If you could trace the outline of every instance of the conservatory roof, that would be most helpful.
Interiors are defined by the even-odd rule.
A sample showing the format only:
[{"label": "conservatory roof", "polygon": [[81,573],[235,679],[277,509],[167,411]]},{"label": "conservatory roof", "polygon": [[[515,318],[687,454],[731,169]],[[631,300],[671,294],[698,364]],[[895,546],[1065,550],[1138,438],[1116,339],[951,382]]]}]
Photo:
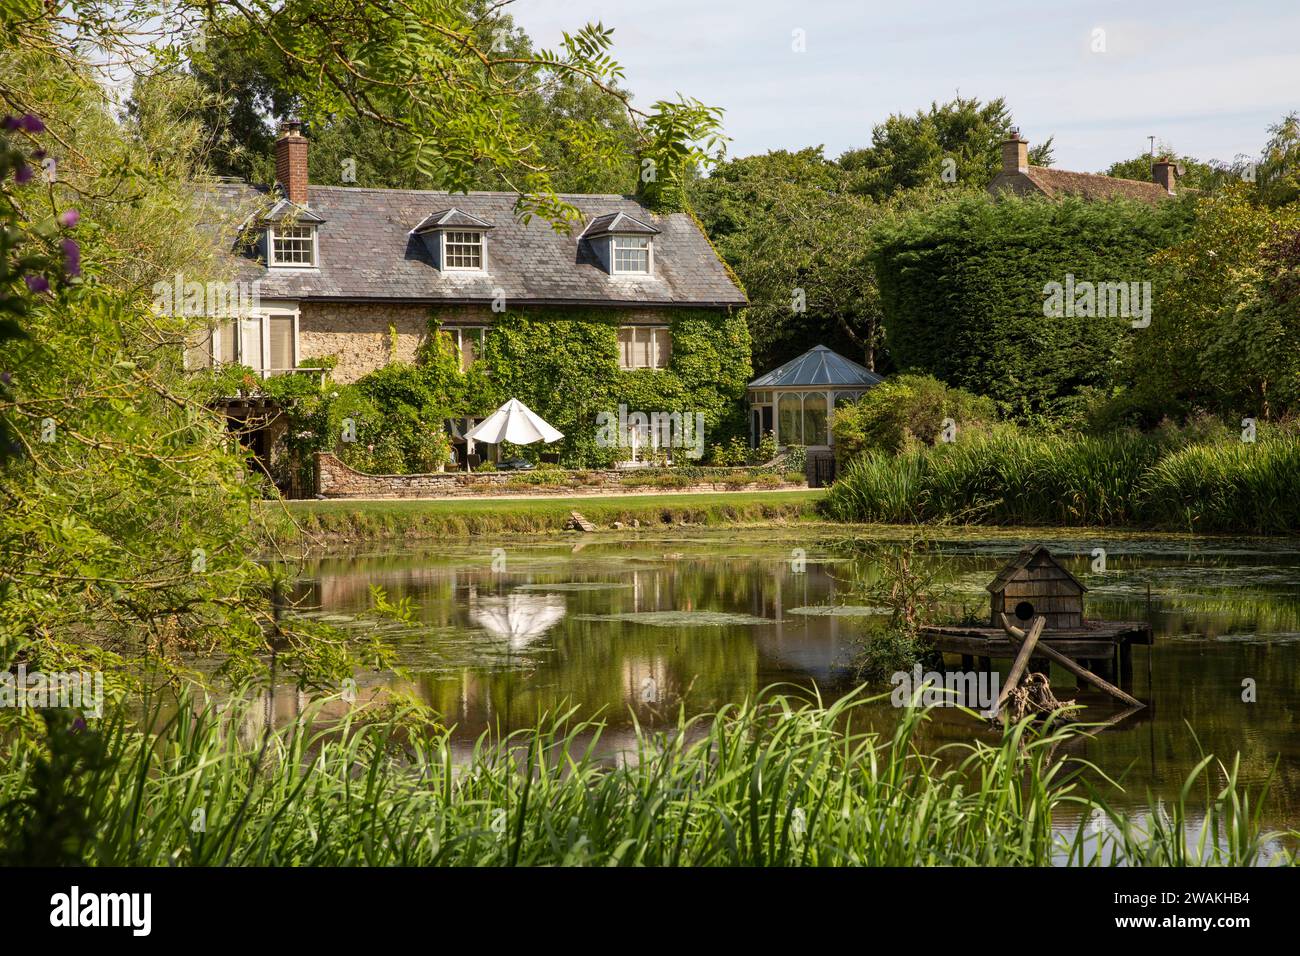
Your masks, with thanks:
[{"label": "conservatory roof", "polygon": [[881,383],[883,378],[865,367],[838,354],[822,345],[818,345],[807,352],[750,382],[747,388],[756,389],[799,387],[816,387],[869,388]]}]

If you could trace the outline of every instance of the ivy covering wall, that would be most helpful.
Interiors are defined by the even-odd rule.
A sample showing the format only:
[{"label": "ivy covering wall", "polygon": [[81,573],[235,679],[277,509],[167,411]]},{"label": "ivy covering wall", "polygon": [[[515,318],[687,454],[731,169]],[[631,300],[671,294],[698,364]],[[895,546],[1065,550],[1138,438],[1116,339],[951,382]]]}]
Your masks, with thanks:
[{"label": "ivy covering wall", "polygon": [[[519,398],[566,436],[546,449],[568,467],[606,467],[628,453],[596,445],[598,413],[617,415],[621,403],[630,411],[704,414],[706,446],[722,445],[747,433],[743,394],[751,373],[748,328],[738,311],[682,308],[661,311],[671,333],[672,354],[666,369],[619,369],[618,327],[627,323],[627,313],[616,309],[547,309],[511,311],[494,316],[479,359],[465,372],[450,336],[440,333],[435,310],[431,311],[429,336],[413,363],[393,362],[347,385],[300,376],[280,376],[263,381],[248,369],[227,366],[212,375],[211,394],[217,398],[258,391],[278,399],[283,411],[272,456],[272,475],[281,487],[310,487],[314,451],[332,451],[351,467],[368,473],[403,474],[433,471],[448,458],[449,446],[441,430],[444,419],[486,415],[510,398]],[[535,460],[543,451],[541,445],[509,450]],[[331,364],[313,357],[312,364]]]},{"label": "ivy covering wall", "polygon": [[489,386],[477,395],[479,404],[465,413],[480,414],[515,396],[566,435],[557,445],[563,464],[571,466],[606,466],[616,459],[616,450],[596,447],[597,415],[603,411],[616,415],[621,402],[629,411],[703,413],[707,445],[720,444],[745,432],[744,389],[751,376],[749,330],[737,311],[678,308],[662,312],[670,328],[672,351],[667,369],[621,370],[618,358],[618,329],[627,319],[618,309],[510,311],[496,318],[486,340],[483,357],[470,372],[483,375]]}]

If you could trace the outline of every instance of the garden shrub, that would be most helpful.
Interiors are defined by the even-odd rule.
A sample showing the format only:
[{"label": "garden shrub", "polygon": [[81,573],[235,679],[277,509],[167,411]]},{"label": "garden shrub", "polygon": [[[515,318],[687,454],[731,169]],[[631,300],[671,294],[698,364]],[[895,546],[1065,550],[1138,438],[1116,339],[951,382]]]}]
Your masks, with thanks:
[{"label": "garden shrub", "polygon": [[833,431],[837,461],[842,465],[867,448],[896,453],[913,442],[932,445],[939,441],[945,419],[953,419],[958,430],[986,425],[995,419],[995,409],[992,400],[947,385],[931,376],[903,374],[888,380],[865,393],[858,401],[836,406],[833,424]]}]

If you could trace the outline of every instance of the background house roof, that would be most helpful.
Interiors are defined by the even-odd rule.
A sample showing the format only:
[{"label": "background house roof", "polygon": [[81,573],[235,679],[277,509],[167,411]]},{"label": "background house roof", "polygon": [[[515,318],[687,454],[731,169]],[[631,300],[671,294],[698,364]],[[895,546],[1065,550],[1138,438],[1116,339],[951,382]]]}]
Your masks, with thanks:
[{"label": "background house roof", "polygon": [[[435,191],[309,186],[309,208],[326,221],[318,232],[319,267],[267,270],[252,249],[238,250],[233,226],[224,240],[236,259],[240,279],[260,279],[259,293],[262,298],[327,298],[351,300],[490,302],[502,291],[508,303],[543,304],[742,306],[747,301],[692,218],[685,214],[655,215],[634,199],[617,195],[565,195],[561,197],[584,216],[569,235],[556,232],[548,222],[536,217],[524,224],[515,215],[516,194],[495,192],[457,194]],[[657,229],[654,275],[632,277],[612,276],[603,268],[590,242],[580,236],[584,223],[619,212]],[[423,240],[412,232],[435,212],[452,209],[494,225],[487,235],[487,272],[439,271]],[[244,184],[218,183],[210,187],[223,210],[232,213],[235,224],[276,201],[274,192]]]},{"label": "background house roof", "polygon": [[852,388],[870,388],[882,382],[883,377],[823,346],[819,345],[749,383],[748,388],[771,388],[828,386]]},{"label": "background house roof", "polygon": [[1048,167],[1029,166],[1025,172],[1012,173],[1005,171],[998,174],[988,188],[992,192],[1008,188],[1021,193],[1035,189],[1050,198],[1067,195],[1093,200],[1124,198],[1155,204],[1172,196],[1163,186],[1155,182],[1125,179],[1098,174],[1075,172]]}]

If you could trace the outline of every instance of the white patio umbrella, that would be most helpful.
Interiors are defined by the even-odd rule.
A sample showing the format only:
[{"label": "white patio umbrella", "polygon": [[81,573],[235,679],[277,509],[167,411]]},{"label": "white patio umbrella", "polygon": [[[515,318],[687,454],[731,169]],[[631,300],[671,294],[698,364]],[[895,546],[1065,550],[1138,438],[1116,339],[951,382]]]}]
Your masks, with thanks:
[{"label": "white patio umbrella", "polygon": [[512,398],[487,418],[466,433],[467,445],[467,458],[476,441],[495,444],[505,441],[520,445],[530,444],[539,441],[551,443],[563,438],[563,434],[550,425],[520,401]]},{"label": "white patio umbrella", "polygon": [[519,650],[541,637],[565,617],[568,607],[563,597],[552,594],[530,594],[515,591],[504,596],[486,595],[478,597],[468,611],[472,622],[495,637],[506,640],[512,650]]}]

